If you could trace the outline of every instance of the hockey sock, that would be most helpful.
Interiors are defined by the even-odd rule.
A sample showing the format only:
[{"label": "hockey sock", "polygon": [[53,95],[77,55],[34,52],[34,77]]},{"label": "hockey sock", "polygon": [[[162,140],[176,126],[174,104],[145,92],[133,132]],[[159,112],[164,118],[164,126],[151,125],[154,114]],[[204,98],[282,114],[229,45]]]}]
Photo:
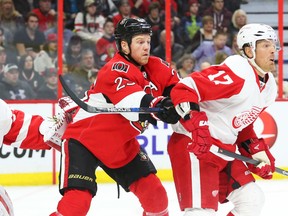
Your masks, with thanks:
[{"label": "hockey sock", "polygon": [[155,174],[151,174],[146,177],[143,177],[136,181],[132,183],[129,189],[137,196],[144,210],[144,216],[168,216],[168,199],[166,191],[159,179]]},{"label": "hockey sock", "polygon": [[76,190],[69,190],[64,193],[64,195],[58,204],[57,210],[61,215],[78,216],[86,216],[89,210],[92,199],[92,196],[90,192],[86,190],[84,191],[74,189]]}]

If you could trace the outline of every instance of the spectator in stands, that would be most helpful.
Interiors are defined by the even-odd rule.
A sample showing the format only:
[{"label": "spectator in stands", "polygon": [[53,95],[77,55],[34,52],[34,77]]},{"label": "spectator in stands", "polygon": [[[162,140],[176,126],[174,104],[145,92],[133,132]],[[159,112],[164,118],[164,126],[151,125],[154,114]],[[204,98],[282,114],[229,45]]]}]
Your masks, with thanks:
[{"label": "spectator in stands", "polygon": [[240,9],[241,2],[244,0],[224,0],[224,4],[227,9],[233,13],[237,10]]},{"label": "spectator in stands", "polygon": [[[173,31],[174,35],[174,42],[177,43],[181,44],[182,46],[184,43],[183,36],[181,32],[180,25],[181,20],[180,19],[176,14],[172,13],[171,14],[171,20],[170,18],[171,24],[171,30]],[[166,21],[166,15],[165,13],[161,16],[162,24],[164,27],[165,29]]]},{"label": "spectator in stands", "polygon": [[143,18],[147,16],[149,8],[149,4],[151,3],[151,0],[129,0],[129,3],[131,7],[132,14],[136,15],[137,16]]},{"label": "spectator in stands", "polygon": [[[1,26],[0,29],[0,47],[2,47],[2,51],[4,52],[6,56],[6,61],[4,62],[9,63],[17,63],[18,59],[17,58],[17,51],[16,51],[14,46],[8,46],[10,45],[6,43],[5,33],[3,28]],[[0,69],[1,71],[1,66]]]},{"label": "spectator in stands", "polygon": [[[32,3],[33,8],[39,8],[40,3],[38,3],[42,0],[29,0],[33,2]],[[57,0],[51,0],[51,8],[55,10],[57,7]]]},{"label": "spectator in stands", "polygon": [[[171,14],[177,15],[178,9],[178,5],[176,0],[171,0]],[[161,15],[163,15],[164,14],[166,9],[165,6],[165,0],[151,0],[151,2],[159,2],[161,9]]]},{"label": "spectator in stands", "polygon": [[28,83],[35,93],[37,93],[38,89],[44,84],[44,80],[42,76],[37,72],[34,69],[34,60],[32,56],[32,55],[27,54],[20,57],[19,64],[18,63],[19,69],[19,79],[24,81]]},{"label": "spectator in stands", "polygon": [[41,74],[47,68],[56,68],[57,59],[58,55],[57,50],[57,35],[55,34],[49,34],[47,38],[47,42],[44,45],[43,50],[40,51],[36,56],[34,60],[34,67],[37,72]]},{"label": "spectator in stands", "polygon": [[101,0],[101,10],[102,14],[105,18],[110,17],[110,18],[115,14],[116,14],[118,10],[115,4],[116,1],[119,1],[117,0]]},{"label": "spectator in stands", "polygon": [[151,2],[149,6],[148,13],[148,14],[145,19],[151,26],[152,31],[151,42],[151,50],[152,50],[159,45],[159,41],[160,33],[165,27],[161,19],[160,14],[161,7],[159,3],[160,2]]},{"label": "spectator in stands", "polygon": [[181,19],[180,29],[182,37],[184,38],[183,41],[183,45],[186,47],[191,45],[191,42],[196,34],[202,26],[201,18],[198,13],[199,8],[199,4],[198,0],[189,0],[189,4],[188,6],[189,10],[186,13]]},{"label": "spectator in stands", "polygon": [[222,63],[228,56],[225,52],[221,51],[217,51],[215,55],[213,64],[218,65]]},{"label": "spectator in stands", "polygon": [[195,66],[195,60],[192,56],[188,54],[185,54],[178,60],[177,65],[177,69],[178,73],[181,78],[187,77],[190,73],[192,73]]},{"label": "spectator in stands", "polygon": [[210,41],[204,41],[192,54],[192,55],[196,60],[196,65],[195,69],[198,70],[200,69],[200,66],[203,61],[207,61],[211,63],[212,64],[214,64],[215,58],[215,53],[219,51],[224,52],[228,55],[232,55],[232,51],[230,47],[226,46],[227,39],[227,33],[223,32],[219,31],[221,32],[217,32],[212,42]]},{"label": "spectator in stands", "polygon": [[94,44],[90,46],[96,47],[95,46],[96,42],[103,36],[103,27],[105,20],[104,16],[102,14],[101,16],[100,5],[101,4],[100,0],[85,0],[84,7],[84,11],[82,12],[77,13],[75,20],[75,30],[76,34],[80,36],[83,40],[87,40],[89,42]]},{"label": "spectator in stands", "polygon": [[247,24],[248,17],[247,16],[246,12],[244,10],[240,9],[239,9],[235,11],[232,16],[232,22],[230,27],[229,32],[234,35],[235,34],[237,34],[242,27]]},{"label": "spectator in stands", "polygon": [[32,1],[26,0],[13,0],[14,5],[16,10],[24,17],[26,17],[26,16],[32,9],[33,8]]},{"label": "spectator in stands", "polygon": [[239,54],[240,56],[241,53],[237,43],[237,34],[235,34],[232,40],[232,46],[231,44],[232,54]]},{"label": "spectator in stands", "polygon": [[[160,45],[158,46],[153,50],[152,51],[152,55],[157,56],[165,60],[166,60],[166,30],[162,30],[160,34]],[[171,30],[171,60],[175,62],[183,56],[184,52],[184,48],[181,44],[177,43],[174,42],[174,34]]]},{"label": "spectator in stands", "polygon": [[40,99],[55,100],[57,99],[58,91],[57,93],[58,87],[58,77],[57,70],[54,68],[46,68],[44,72],[43,71],[43,75],[45,82],[45,84],[40,87],[37,94],[37,98]]},{"label": "spectator in stands", "polygon": [[185,52],[187,53],[191,53],[204,41],[213,41],[213,39],[217,31],[214,28],[213,18],[210,16],[204,16],[202,19],[202,26],[196,33],[193,38],[190,42],[190,44],[185,44]]},{"label": "spectator in stands", "polygon": [[83,0],[64,0],[64,3],[63,8],[66,18],[66,28],[73,30],[74,28],[75,16],[76,18],[77,13],[83,11],[84,7]]},{"label": "spectator in stands", "polygon": [[201,71],[211,66],[211,63],[208,61],[203,61],[200,65],[200,70],[198,71]]},{"label": "spectator in stands", "polygon": [[90,83],[91,84],[92,84],[96,81],[98,74],[99,70],[98,69],[94,69],[96,70],[90,71],[90,73],[88,73],[88,79]]},{"label": "spectator in stands", "polygon": [[[244,0],[224,0],[224,2],[225,8],[227,8],[232,14],[235,10],[240,9],[240,6]],[[201,0],[201,5],[199,11],[200,9],[200,14],[203,15],[203,13],[206,9],[210,7],[211,5],[212,0]]]},{"label": "spectator in stands", "polygon": [[138,17],[136,15],[132,13],[132,9],[130,3],[129,5],[129,0],[119,0],[119,1],[116,5],[118,9],[118,13],[116,14],[112,17],[114,25],[115,28],[117,24],[117,23],[124,18],[134,18]]},{"label": "spectator in stands", "polygon": [[13,44],[13,38],[15,34],[16,31],[23,26],[24,22],[23,17],[19,12],[15,10],[14,4],[12,0],[1,0],[0,3],[0,28],[1,26],[4,30],[7,46],[9,43],[9,46]]},{"label": "spectator in stands", "polygon": [[83,49],[81,53],[81,59],[80,66],[71,71],[64,75],[64,78],[69,87],[75,92],[77,96],[82,98],[83,97],[86,90],[90,88],[91,82],[90,84],[89,78],[93,73],[98,71],[98,69],[95,65],[94,52],[90,49]]},{"label": "spectator in stands", "polygon": [[212,5],[203,12],[203,15],[208,15],[213,17],[214,23],[214,28],[218,31],[220,31],[227,32],[230,26],[232,17],[232,12],[228,10],[228,9],[224,7],[224,0],[212,0]]},{"label": "spectator in stands", "polygon": [[28,53],[28,51],[35,57],[38,52],[43,49],[44,44],[46,39],[44,33],[38,30],[39,20],[38,16],[34,13],[30,12],[32,13],[28,13],[28,14],[25,21],[25,27],[20,29],[16,33],[14,37],[14,43],[20,56],[24,55]]},{"label": "spectator in stands", "polygon": [[[67,18],[65,14],[64,13],[63,22],[63,28],[64,26],[63,35],[63,52],[64,54],[67,47],[71,37],[74,35],[74,32],[66,27],[65,23],[66,23]],[[49,34],[54,34],[58,35],[58,21],[57,17],[59,16],[55,16],[54,19],[54,23],[52,28],[50,28],[44,32],[45,37],[47,38]]]},{"label": "spectator in stands", "polygon": [[52,8],[51,0],[39,0],[39,7],[33,9],[32,12],[33,12],[38,16],[39,20],[39,30],[43,32],[47,30],[52,27],[53,27],[54,23],[55,16],[57,15],[56,11]]},{"label": "spectator in stands", "polygon": [[3,76],[0,82],[0,98],[4,100],[18,100],[35,99],[36,96],[29,84],[24,81],[20,80],[19,79],[19,73],[18,66],[15,64],[6,64],[4,68],[3,75]]},{"label": "spectator in stands", "polygon": [[[0,79],[2,79],[4,71],[4,67],[6,63],[7,56],[5,50],[5,48],[1,46],[0,47]],[[0,37],[1,39],[1,35]]]},{"label": "spectator in stands", "polygon": [[107,18],[104,24],[104,35],[100,38],[96,44],[96,53],[98,58],[97,62],[97,66],[98,65],[101,67],[107,63],[114,55],[117,51],[116,43],[115,42],[114,31],[115,29],[113,21],[111,18]]},{"label": "spectator in stands", "polygon": [[73,70],[73,68],[77,67],[80,65],[81,59],[81,52],[83,48],[83,40],[80,36],[76,35],[73,35],[70,40],[66,50],[65,57],[66,63],[69,69],[67,70]]},{"label": "spectator in stands", "polygon": [[248,17],[245,11],[241,9],[239,9],[235,11],[232,16],[232,20],[231,24],[229,28],[229,39],[227,44],[230,46],[232,46],[232,41],[235,35],[237,35],[239,31],[243,26],[247,24]]}]

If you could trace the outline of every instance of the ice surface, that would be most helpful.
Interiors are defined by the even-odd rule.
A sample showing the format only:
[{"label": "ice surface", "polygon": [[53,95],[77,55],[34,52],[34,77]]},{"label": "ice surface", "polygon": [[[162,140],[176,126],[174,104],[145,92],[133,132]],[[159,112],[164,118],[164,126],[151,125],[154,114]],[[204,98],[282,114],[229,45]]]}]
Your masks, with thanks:
[{"label": "ice surface", "polygon": [[[58,185],[49,186],[34,186],[5,187],[11,198],[12,199],[15,211],[15,216],[47,216],[54,211],[61,196],[58,192]],[[131,193],[126,193],[121,187],[120,194],[120,199],[117,198],[117,188],[116,184],[98,184],[98,190],[97,194],[93,199],[90,210],[87,216],[142,216],[142,210],[136,197]],[[287,212],[288,180],[268,181],[261,180],[257,181],[265,193],[266,197],[266,203],[261,216],[269,216],[273,215],[282,216],[287,216]],[[179,209],[176,195],[173,183],[171,182],[163,182],[164,185],[167,191],[169,198],[169,210],[171,216],[179,216],[184,214]],[[220,205],[217,216],[225,216],[233,206],[229,203],[224,205]]]}]

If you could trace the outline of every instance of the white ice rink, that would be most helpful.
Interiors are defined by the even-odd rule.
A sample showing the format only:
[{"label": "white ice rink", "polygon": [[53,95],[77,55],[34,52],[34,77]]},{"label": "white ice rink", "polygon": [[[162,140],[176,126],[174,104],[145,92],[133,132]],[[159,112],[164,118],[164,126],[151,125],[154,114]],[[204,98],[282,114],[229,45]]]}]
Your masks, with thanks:
[{"label": "white ice rink", "polygon": [[[47,216],[56,209],[57,203],[60,198],[57,186],[34,186],[32,187],[5,187],[9,194],[13,202],[15,210],[15,216]],[[141,216],[142,212],[141,208],[137,200],[132,193],[126,193],[121,187],[120,194],[120,199],[117,198],[117,188],[116,184],[98,184],[98,190],[97,195],[93,199],[90,210],[87,216]],[[264,191],[266,196],[266,203],[261,216],[269,216],[273,215],[278,216],[288,216],[287,210],[288,186],[288,178],[287,180],[269,181],[260,180],[258,183]],[[167,191],[169,198],[169,206],[170,216],[178,216],[183,215],[178,208],[178,204],[173,183],[171,182],[163,182],[164,185]],[[225,216],[233,206],[229,203],[224,205],[220,205],[217,216]]]}]

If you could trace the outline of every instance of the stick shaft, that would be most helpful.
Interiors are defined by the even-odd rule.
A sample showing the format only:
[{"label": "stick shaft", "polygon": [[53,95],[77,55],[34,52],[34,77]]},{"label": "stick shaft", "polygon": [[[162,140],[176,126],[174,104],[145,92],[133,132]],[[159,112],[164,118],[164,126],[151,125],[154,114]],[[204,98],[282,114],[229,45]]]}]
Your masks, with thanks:
[{"label": "stick shaft", "polygon": [[[242,155],[237,154],[233,152],[228,151],[224,149],[219,148],[217,152],[227,156],[243,161],[254,165],[258,165],[260,162],[257,160],[246,157]],[[275,167],[275,172],[283,175],[288,176],[288,171],[282,169],[277,167]]]},{"label": "stick shaft", "polygon": [[79,98],[77,96],[73,91],[69,88],[64,79],[61,75],[59,75],[59,79],[61,84],[63,88],[73,101],[81,108],[86,111],[90,113],[125,113],[129,112],[144,113],[156,113],[160,111],[160,108],[138,107],[136,108],[115,108],[117,107],[105,108],[95,107],[88,104],[83,101]]}]

